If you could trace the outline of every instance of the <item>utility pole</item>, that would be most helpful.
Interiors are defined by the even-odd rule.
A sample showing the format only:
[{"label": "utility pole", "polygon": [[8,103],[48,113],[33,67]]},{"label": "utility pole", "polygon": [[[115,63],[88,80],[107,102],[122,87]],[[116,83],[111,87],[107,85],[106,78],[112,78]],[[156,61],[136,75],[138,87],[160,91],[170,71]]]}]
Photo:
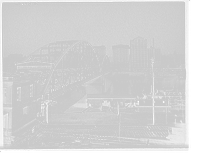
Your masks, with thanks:
[{"label": "utility pole", "polygon": [[[62,68],[61,72],[61,76],[62,74],[61,78],[62,84],[61,82],[62,85],[63,93],[65,93],[64,80],[64,71],[65,73],[64,68],[64,58],[62,58],[61,63],[61,70]],[[61,53],[63,53],[63,45],[61,42]]]},{"label": "utility pole", "polygon": [[47,102],[46,107],[46,121],[47,125],[49,121],[49,117],[48,114],[49,116],[48,107],[49,106]]},{"label": "utility pole", "polygon": [[119,103],[117,101],[117,110],[119,122],[119,142],[120,140],[120,118],[119,107]]},{"label": "utility pole", "polygon": [[167,114],[168,108],[166,107],[170,105],[167,104],[166,97],[166,92],[164,92],[165,97],[166,109],[166,125],[167,123]]},{"label": "utility pole", "polygon": [[153,108],[153,115],[152,113],[153,119],[153,123],[152,123],[154,126],[155,122],[155,102],[154,89],[154,66],[153,68],[154,63],[154,59],[152,57],[151,61],[152,69],[152,94]]}]

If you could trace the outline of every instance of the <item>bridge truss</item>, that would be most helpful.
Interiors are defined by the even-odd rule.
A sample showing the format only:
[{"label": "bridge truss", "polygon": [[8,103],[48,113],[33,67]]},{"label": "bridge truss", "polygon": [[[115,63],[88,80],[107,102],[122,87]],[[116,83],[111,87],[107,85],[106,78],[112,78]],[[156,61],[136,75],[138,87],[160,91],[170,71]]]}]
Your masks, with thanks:
[{"label": "bridge truss", "polygon": [[76,82],[84,80],[109,70],[110,68],[110,62],[108,56],[98,56],[97,52],[94,49],[91,44],[85,41],[60,41],[48,44],[38,49],[30,55],[36,60],[45,62],[49,62],[54,63],[52,67],[48,72],[47,70],[41,74],[44,78],[44,85],[41,94],[47,94],[51,92],[55,91],[63,87],[71,85]]}]

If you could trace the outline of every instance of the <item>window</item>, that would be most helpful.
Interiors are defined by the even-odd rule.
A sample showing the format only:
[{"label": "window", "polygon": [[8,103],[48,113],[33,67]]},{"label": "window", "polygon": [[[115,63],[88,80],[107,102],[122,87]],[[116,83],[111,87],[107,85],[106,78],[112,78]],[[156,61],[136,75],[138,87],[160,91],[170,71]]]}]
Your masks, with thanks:
[{"label": "window", "polygon": [[34,84],[30,85],[30,97],[33,97],[33,85]]},{"label": "window", "polygon": [[17,101],[21,101],[21,87],[17,87]]},{"label": "window", "polygon": [[6,94],[7,96],[6,92],[7,92],[6,88],[3,88],[3,103],[6,103]]},{"label": "window", "polygon": [[28,113],[28,107],[27,106],[23,108],[23,115],[27,115]]}]

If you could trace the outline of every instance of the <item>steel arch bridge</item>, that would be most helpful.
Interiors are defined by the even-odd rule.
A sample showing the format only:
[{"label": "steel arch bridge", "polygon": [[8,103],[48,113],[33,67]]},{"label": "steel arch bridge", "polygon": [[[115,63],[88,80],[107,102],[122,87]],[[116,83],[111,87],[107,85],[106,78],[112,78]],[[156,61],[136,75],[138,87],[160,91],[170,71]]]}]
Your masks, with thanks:
[{"label": "steel arch bridge", "polygon": [[52,43],[48,44],[38,49],[32,53],[26,61],[22,63],[17,65],[18,72],[22,70],[28,71],[32,74],[37,74],[37,80],[38,94],[42,99],[43,101],[48,100],[52,100],[56,97],[63,93],[67,88],[72,87],[83,84],[87,81],[106,73],[109,67],[109,60],[108,56],[103,54],[99,54],[91,44],[86,41],[59,41]]}]

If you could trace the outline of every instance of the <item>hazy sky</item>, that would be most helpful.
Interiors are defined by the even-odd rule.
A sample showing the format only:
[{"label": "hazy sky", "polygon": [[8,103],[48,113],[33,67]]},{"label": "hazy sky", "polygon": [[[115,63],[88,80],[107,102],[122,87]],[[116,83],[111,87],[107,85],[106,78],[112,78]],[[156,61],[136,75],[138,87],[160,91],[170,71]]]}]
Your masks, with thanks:
[{"label": "hazy sky", "polygon": [[155,41],[155,46],[161,48],[162,54],[173,53],[184,54],[185,50],[185,6],[184,2],[144,2],[140,3],[134,2],[130,3],[3,3],[2,29],[3,37],[3,55],[12,54],[29,54],[38,48],[48,43],[63,40],[85,40],[89,42],[93,45],[106,45],[106,46],[110,55],[112,45],[121,44],[130,44],[130,40],[138,36],[146,38],[150,44],[153,37]]}]

